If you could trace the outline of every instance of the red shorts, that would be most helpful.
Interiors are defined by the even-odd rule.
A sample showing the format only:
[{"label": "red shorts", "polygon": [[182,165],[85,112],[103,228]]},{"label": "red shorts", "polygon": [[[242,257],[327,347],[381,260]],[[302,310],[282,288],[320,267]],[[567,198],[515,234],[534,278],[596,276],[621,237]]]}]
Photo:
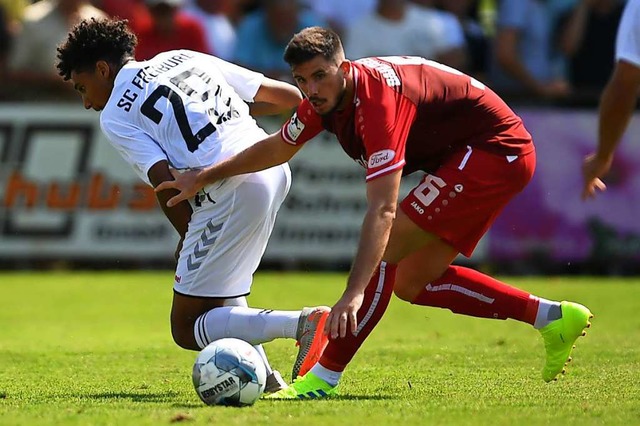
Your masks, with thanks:
[{"label": "red shorts", "polygon": [[470,147],[455,152],[432,174],[426,174],[421,183],[410,192],[400,205],[403,212],[422,229],[439,237],[466,256],[470,256],[481,238],[507,203],[525,187],[532,177],[536,162],[535,152],[517,156],[506,157]]}]

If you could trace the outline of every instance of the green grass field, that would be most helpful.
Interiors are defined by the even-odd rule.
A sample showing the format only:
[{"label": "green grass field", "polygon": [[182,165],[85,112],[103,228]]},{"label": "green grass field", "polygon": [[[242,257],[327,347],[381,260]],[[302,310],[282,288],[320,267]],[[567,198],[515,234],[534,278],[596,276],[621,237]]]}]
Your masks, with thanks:
[{"label": "green grass field", "polygon": [[[245,409],[203,406],[192,388],[190,373],[195,353],[180,349],[171,342],[168,322],[172,275],[170,271],[147,273],[104,272],[82,273],[0,273],[0,425],[134,425],[183,424],[278,425],[490,424],[495,425],[552,424],[556,425],[640,425],[640,285],[633,279],[577,278],[508,278],[509,282],[547,298],[577,300],[589,306],[596,316],[587,337],[579,339],[567,377],[547,385],[539,378],[544,356],[542,340],[532,327],[513,321],[497,321],[456,316],[444,310],[411,306],[393,298],[389,310],[344,374],[340,397],[319,401],[261,401]],[[260,273],[256,278],[250,302],[254,306],[287,309],[334,302],[344,285],[344,274],[296,274]],[[288,376],[296,349],[292,339],[265,344],[273,366]]]}]

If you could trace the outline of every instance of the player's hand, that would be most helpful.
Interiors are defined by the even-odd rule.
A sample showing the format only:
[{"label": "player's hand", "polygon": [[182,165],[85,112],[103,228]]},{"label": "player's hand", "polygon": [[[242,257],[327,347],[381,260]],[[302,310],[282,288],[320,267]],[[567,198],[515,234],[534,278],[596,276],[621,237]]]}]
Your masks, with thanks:
[{"label": "player's hand", "polygon": [[343,295],[333,307],[325,324],[324,333],[328,335],[333,339],[346,337],[348,331],[355,335],[357,328],[357,313],[363,303],[364,293],[349,293],[345,292]]},{"label": "player's hand", "polygon": [[169,169],[174,178],[174,181],[165,181],[159,184],[153,191],[158,192],[168,189],[175,189],[179,191],[179,193],[171,198],[166,203],[168,207],[172,207],[185,200],[194,197],[199,190],[204,186],[199,183],[199,178],[200,170],[189,170],[182,172],[172,168]]},{"label": "player's hand", "polygon": [[595,154],[591,154],[585,157],[582,169],[584,180],[584,185],[582,193],[582,199],[584,200],[595,197],[597,192],[606,190],[606,186],[600,178],[606,174],[610,169],[612,162],[612,157],[602,158]]},{"label": "player's hand", "polygon": [[554,99],[567,97],[571,92],[571,88],[567,82],[563,80],[556,80],[539,85],[538,91],[541,96],[545,98]]}]

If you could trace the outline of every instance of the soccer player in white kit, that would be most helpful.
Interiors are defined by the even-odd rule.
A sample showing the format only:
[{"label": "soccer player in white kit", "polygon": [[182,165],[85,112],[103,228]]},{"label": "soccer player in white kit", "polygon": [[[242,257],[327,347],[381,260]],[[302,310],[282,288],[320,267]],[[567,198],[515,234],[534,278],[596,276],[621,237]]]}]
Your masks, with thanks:
[{"label": "soccer player in white kit", "polygon": [[640,88],[640,0],[629,0],[626,5],[618,29],[616,41],[615,68],[601,96],[599,107],[598,145],[596,151],[585,158],[583,166],[584,187],[582,193],[583,199],[595,197],[597,190],[602,191],[606,189],[606,185],[600,178],[608,173],[611,167],[615,150],[623,135],[637,104],[638,92]]},{"label": "soccer player in white kit", "polygon": [[[72,29],[65,42],[58,47],[58,70],[64,80],[71,80],[82,97],[85,108],[101,111],[100,123],[111,144],[134,169],[141,179],[154,187],[167,180],[173,180],[172,170],[195,169],[215,164],[268,136],[250,115],[249,102],[257,113],[278,113],[292,109],[302,98],[297,88],[206,54],[184,50],[163,52],[147,62],[134,61],[136,37],[121,20],[84,20]],[[327,336],[322,332],[328,313],[328,307],[306,308],[300,311],[283,311],[248,308],[246,300],[255,272],[265,249],[279,209],[290,187],[291,178],[289,167],[285,164],[262,171],[231,178],[203,188],[194,198],[169,208],[165,204],[178,191],[170,190],[158,192],[159,205],[181,237],[176,252],[178,261],[174,281],[174,294],[171,313],[171,329],[174,341],[184,349],[199,350],[212,341],[226,337],[240,338],[256,345],[268,369],[267,391],[276,391],[286,385],[277,371],[271,369],[260,344],[278,338],[295,338],[300,348],[291,376],[297,377],[304,362],[320,356],[327,343]]]}]

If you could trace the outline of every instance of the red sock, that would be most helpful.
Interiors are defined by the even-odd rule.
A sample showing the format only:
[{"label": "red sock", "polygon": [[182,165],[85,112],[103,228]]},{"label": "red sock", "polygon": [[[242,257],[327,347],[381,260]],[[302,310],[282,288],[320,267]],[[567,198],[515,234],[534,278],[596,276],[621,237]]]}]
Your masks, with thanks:
[{"label": "red sock", "polygon": [[358,326],[358,331],[355,336],[348,332],[344,338],[338,338],[334,340],[330,340],[319,361],[322,366],[332,371],[341,372],[351,360],[364,341],[382,317],[389,303],[393,290],[397,266],[382,262],[366,288],[362,305],[357,314]]},{"label": "red sock", "polygon": [[414,304],[451,309],[452,312],[471,316],[498,319],[505,319],[510,318],[534,325],[539,303],[539,299],[531,294],[508,285],[475,270],[458,266],[450,266],[443,275],[436,280],[428,284],[412,302]]}]

